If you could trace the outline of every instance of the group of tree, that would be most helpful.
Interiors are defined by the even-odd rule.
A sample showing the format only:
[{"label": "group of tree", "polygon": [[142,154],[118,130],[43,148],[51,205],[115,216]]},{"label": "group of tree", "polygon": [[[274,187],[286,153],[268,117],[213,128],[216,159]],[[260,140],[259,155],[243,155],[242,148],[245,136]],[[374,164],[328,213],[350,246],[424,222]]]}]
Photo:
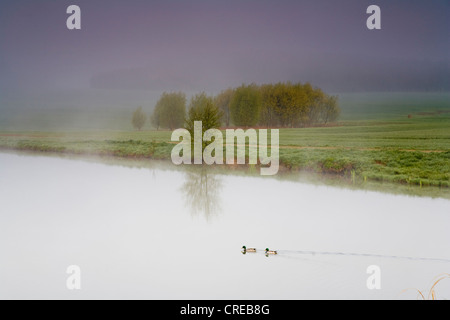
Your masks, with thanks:
[{"label": "group of tree", "polygon": [[[192,130],[194,121],[202,121],[204,130],[215,127],[229,126],[246,127],[258,126],[269,127],[307,127],[330,123],[336,121],[340,113],[337,96],[331,96],[308,83],[278,82],[280,83],[258,85],[252,84],[224,90],[215,96],[209,96],[204,93],[194,95],[187,106],[186,95],[181,92],[163,93],[158,101],[150,118],[152,124],[156,129],[163,128],[174,129],[182,127]],[[140,130],[145,122],[140,119],[146,118],[140,107],[133,116],[133,126]]]},{"label": "group of tree", "polygon": [[[242,86],[236,89],[234,97],[230,106],[231,118],[240,125],[258,125],[268,127],[306,127],[329,123],[336,120],[340,113],[337,97],[328,95],[319,88],[314,88],[308,83],[304,84],[298,83],[280,83],[273,84],[266,84],[259,86],[252,85],[248,86]],[[246,113],[241,110],[246,108]],[[251,104],[252,108],[247,107]]]}]

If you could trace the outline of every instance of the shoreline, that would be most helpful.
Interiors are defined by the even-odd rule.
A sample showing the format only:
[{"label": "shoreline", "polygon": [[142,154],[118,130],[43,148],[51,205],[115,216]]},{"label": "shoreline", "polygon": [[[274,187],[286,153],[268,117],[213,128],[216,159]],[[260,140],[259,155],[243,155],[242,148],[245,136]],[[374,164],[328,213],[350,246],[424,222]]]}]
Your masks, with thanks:
[{"label": "shoreline", "polygon": [[446,199],[450,200],[450,189],[447,187],[431,186],[423,186],[398,182],[365,179],[355,175],[350,172],[343,173],[331,172],[318,172],[310,168],[290,168],[280,161],[279,172],[273,176],[262,176],[258,174],[259,165],[239,165],[235,164],[231,165],[227,164],[221,165],[174,165],[169,158],[147,156],[132,154],[125,155],[112,152],[77,152],[69,150],[54,149],[38,150],[34,148],[28,148],[6,147],[0,145],[0,153],[7,153],[27,155],[32,156],[57,157],[88,161],[110,165],[123,165],[131,167],[146,168],[152,168],[155,166],[161,169],[170,170],[180,170],[184,171],[207,170],[212,174],[231,174],[239,176],[254,177],[258,177],[268,179],[279,179],[285,181],[290,181],[334,187],[346,188],[352,190],[382,192],[382,193],[435,198]]}]

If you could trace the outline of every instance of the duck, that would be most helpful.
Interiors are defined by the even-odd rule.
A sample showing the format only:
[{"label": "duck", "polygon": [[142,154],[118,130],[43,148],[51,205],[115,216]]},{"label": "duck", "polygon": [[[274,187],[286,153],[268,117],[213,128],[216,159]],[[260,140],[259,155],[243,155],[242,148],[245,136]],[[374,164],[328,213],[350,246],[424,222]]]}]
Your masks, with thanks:
[{"label": "duck", "polygon": [[242,247],[243,251],[248,252],[256,252],[256,248],[248,248],[245,246]]},{"label": "duck", "polygon": [[277,253],[277,251],[271,250],[268,249],[270,248],[266,248],[265,251],[266,254],[272,254],[276,255]]}]

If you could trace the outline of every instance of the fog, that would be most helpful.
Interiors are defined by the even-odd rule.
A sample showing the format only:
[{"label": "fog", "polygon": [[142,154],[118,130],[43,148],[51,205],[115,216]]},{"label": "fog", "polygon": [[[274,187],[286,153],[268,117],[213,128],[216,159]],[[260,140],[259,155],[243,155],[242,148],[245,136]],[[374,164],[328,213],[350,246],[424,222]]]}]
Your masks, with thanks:
[{"label": "fog", "polygon": [[[382,30],[368,30],[366,26],[366,9],[373,1],[352,0],[292,1],[283,0],[271,1],[262,0],[202,1],[198,0],[130,1],[99,0],[53,1],[6,0],[0,3],[0,107],[3,112],[27,109],[38,110],[49,108],[77,109],[92,108],[136,108],[139,104],[151,109],[162,91],[182,90],[188,94],[201,91],[214,94],[225,88],[251,82],[260,83],[283,81],[309,82],[329,92],[409,91],[448,91],[450,87],[449,1],[443,0],[417,1],[406,0],[376,2],[381,8]],[[81,30],[68,30],[66,26],[66,9],[71,3],[81,7]]]}]

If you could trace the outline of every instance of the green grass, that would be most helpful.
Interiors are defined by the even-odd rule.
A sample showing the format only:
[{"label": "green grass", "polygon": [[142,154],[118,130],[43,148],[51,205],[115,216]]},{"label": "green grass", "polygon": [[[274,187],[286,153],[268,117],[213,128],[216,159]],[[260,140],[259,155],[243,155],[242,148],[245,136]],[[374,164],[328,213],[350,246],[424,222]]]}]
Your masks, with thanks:
[{"label": "green grass", "polygon": [[[449,187],[450,178],[450,136],[448,132],[450,120],[423,119],[401,124],[358,126],[349,126],[324,128],[286,129],[280,130],[280,163],[289,170],[305,170],[317,173],[349,177],[353,174],[357,179],[429,186]],[[46,152],[61,152],[75,154],[91,154],[109,156],[161,159],[170,159],[170,153],[173,146],[170,142],[171,131],[146,131],[144,132],[114,132],[52,133],[34,132],[0,133],[0,147],[11,149],[28,150]]]},{"label": "green grass", "polygon": [[[280,129],[280,160],[282,173],[297,171],[306,172],[323,177],[339,178],[355,185],[362,185],[366,183],[384,183],[414,186],[418,188],[438,187],[448,194],[450,185],[450,112],[449,95],[441,94],[435,96],[426,94],[425,97],[414,95],[408,99],[401,95],[380,95],[365,101],[364,95],[343,106],[342,120],[333,126],[295,129]],[[170,159],[170,154],[174,144],[170,142],[171,131],[162,131],[146,130],[138,132],[134,131],[49,131],[0,131],[0,148],[9,149],[84,155],[94,155],[146,159]]]}]

